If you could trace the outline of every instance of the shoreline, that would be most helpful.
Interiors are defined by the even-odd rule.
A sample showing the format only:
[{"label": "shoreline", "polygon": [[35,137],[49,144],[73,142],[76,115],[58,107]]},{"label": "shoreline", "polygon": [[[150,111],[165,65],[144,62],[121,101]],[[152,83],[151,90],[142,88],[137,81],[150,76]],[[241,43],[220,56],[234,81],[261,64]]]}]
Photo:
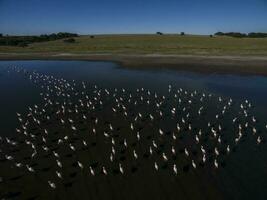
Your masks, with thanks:
[{"label": "shoreline", "polygon": [[70,60],[93,61],[106,61],[118,63],[120,65],[125,68],[134,69],[169,69],[211,74],[210,73],[226,74],[249,75],[256,75],[267,76],[267,56],[220,56],[198,55],[184,55],[150,54],[108,54],[110,53],[102,54],[86,54],[78,53],[76,54],[70,53],[10,53],[0,53],[0,61],[9,60]]}]

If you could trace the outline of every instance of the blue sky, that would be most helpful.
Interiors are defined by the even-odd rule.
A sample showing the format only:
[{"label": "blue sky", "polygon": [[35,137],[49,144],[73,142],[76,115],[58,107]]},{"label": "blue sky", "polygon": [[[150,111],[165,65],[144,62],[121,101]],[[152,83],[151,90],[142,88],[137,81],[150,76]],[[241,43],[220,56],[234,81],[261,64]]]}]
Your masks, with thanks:
[{"label": "blue sky", "polygon": [[166,0],[70,0],[0,0],[0,33],[9,34],[38,34],[64,31],[85,34],[131,33],[154,33],[157,31],[168,33],[178,33],[182,31],[195,34],[210,34],[218,31],[259,32],[267,32],[267,0]]}]

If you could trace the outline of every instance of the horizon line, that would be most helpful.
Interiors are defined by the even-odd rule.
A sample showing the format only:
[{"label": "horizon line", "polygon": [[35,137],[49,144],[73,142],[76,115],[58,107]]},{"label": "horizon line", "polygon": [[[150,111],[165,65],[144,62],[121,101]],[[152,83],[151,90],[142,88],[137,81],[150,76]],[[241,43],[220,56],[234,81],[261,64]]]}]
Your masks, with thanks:
[{"label": "horizon line", "polygon": [[[151,33],[153,32],[141,33],[103,33],[81,33],[64,31],[60,31],[58,32],[49,32],[37,34],[13,34],[4,33],[0,32],[3,36],[34,36],[47,35],[61,33],[72,33],[77,34],[80,36],[88,36],[92,35],[96,36],[107,35],[158,35],[157,32],[159,32],[163,34],[164,35],[179,35],[183,32],[185,35],[200,36],[206,36],[213,35],[218,32],[229,33],[231,32],[248,34],[253,32],[237,32],[233,31],[227,32],[219,31],[212,33],[208,34],[198,33],[188,33],[183,31],[179,32],[164,32],[158,31]],[[255,33],[265,33],[267,32],[262,32],[252,31]]]}]

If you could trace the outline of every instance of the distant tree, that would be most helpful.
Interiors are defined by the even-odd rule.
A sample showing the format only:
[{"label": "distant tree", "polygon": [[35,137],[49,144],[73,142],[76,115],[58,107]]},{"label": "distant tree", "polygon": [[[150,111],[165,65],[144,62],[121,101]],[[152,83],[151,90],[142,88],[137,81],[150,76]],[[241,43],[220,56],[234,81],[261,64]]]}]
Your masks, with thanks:
[{"label": "distant tree", "polygon": [[163,35],[163,33],[161,32],[156,32],[157,35]]},{"label": "distant tree", "polygon": [[3,35],[4,34],[0,33],[0,37],[3,37]]},{"label": "distant tree", "polygon": [[180,35],[183,36],[186,34],[183,32],[181,32]]},{"label": "distant tree", "polygon": [[96,37],[93,35],[91,35],[90,38],[92,38],[92,39]]},{"label": "distant tree", "polygon": [[208,36],[212,38],[214,36],[212,35]]},{"label": "distant tree", "polygon": [[236,37],[238,38],[247,37],[247,35],[242,33],[236,32],[231,32],[226,34],[229,36]]},{"label": "distant tree", "polygon": [[59,37],[56,36],[58,35],[54,33],[52,34],[50,34],[49,37],[50,40],[55,40]]},{"label": "distant tree", "polygon": [[267,33],[259,33],[251,32],[253,33],[250,33],[249,32],[248,37],[253,38],[263,38],[267,37]]},{"label": "distant tree", "polygon": [[75,37],[78,37],[78,34],[73,33],[61,32],[59,33],[53,33],[49,35],[45,34],[38,36],[11,36],[7,35],[3,36],[1,33],[0,38],[0,45],[7,46],[17,46],[24,47],[32,43],[39,42],[51,41],[60,39],[71,38],[73,39],[68,41],[69,42],[74,42],[76,41],[72,38]]},{"label": "distant tree", "polygon": [[217,36],[227,36],[239,38],[247,37],[247,35],[243,33],[235,32],[229,32],[225,33],[221,32],[218,32],[214,34]]},{"label": "distant tree", "polygon": [[218,36],[223,36],[225,34],[222,32],[216,32],[215,35]]},{"label": "distant tree", "polygon": [[56,34],[56,35],[58,39],[70,37],[78,37],[78,34],[64,32],[60,32]]},{"label": "distant tree", "polygon": [[65,39],[64,42],[69,43],[74,43],[75,41],[75,39],[73,38],[67,38],[69,39]]},{"label": "distant tree", "polygon": [[44,35],[40,35],[40,39],[43,40],[48,40],[49,38],[50,37],[46,34],[42,34]]}]

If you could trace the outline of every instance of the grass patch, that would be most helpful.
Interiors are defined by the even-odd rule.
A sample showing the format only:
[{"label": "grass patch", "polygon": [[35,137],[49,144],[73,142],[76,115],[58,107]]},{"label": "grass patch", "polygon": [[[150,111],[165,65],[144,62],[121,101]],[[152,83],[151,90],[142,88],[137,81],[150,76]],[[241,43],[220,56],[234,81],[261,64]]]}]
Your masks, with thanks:
[{"label": "grass patch", "polygon": [[74,43],[67,43],[62,40],[50,41],[49,42],[33,43],[26,47],[22,47],[0,46],[0,53],[93,53],[129,54],[181,54],[204,55],[267,55],[267,38],[235,38],[224,36],[211,37],[207,36],[194,36],[188,35],[184,36],[176,35],[98,35],[93,38],[89,36],[83,36],[76,38]]}]

